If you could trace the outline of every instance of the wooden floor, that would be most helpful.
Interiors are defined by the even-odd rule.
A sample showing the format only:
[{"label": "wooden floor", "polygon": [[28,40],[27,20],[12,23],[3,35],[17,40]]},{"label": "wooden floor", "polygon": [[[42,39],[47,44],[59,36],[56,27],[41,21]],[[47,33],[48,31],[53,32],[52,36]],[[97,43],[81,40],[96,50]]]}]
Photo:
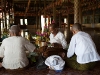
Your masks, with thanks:
[{"label": "wooden floor", "polygon": [[100,75],[100,62],[98,62],[95,68],[91,70],[86,71],[82,71],[74,70],[70,68],[66,67],[65,68],[62,73],[55,73],[55,72],[48,69],[37,70],[35,67],[29,67],[29,68],[24,70],[20,70],[14,71],[6,70],[3,68],[0,69],[0,75]]}]

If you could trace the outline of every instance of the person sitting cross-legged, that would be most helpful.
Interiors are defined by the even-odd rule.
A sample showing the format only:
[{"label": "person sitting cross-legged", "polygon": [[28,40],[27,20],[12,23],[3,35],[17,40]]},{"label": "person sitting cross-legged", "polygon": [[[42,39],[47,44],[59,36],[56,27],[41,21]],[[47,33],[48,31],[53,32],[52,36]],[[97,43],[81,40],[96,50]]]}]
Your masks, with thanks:
[{"label": "person sitting cross-legged", "polygon": [[57,55],[61,53],[64,53],[62,54],[66,53],[67,49],[66,51],[67,46],[67,42],[64,35],[61,31],[58,30],[57,25],[56,23],[53,23],[49,25],[49,29],[50,33],[49,37],[50,39],[48,43],[47,41],[47,46],[45,47],[41,47],[39,50],[45,58],[46,58],[51,55]]},{"label": "person sitting cross-legged", "polygon": [[22,68],[20,69],[27,67],[29,63],[29,61],[26,55],[26,50],[31,51],[29,52],[33,52],[36,48],[34,44],[33,46],[32,42],[31,44],[30,41],[23,37],[21,37],[21,31],[19,26],[17,25],[13,25],[9,30],[10,37],[7,38],[3,40],[1,45],[0,48],[0,57],[3,57],[2,66],[6,69],[15,70],[13,69],[18,69]]},{"label": "person sitting cross-legged", "polygon": [[[67,53],[67,57],[68,57],[67,61],[68,63],[67,64],[73,68],[75,69],[76,66],[76,69],[81,70],[82,70],[83,67],[84,69],[85,70],[92,68],[93,65],[95,65],[95,62],[100,60],[100,57],[96,49],[95,43],[93,41],[91,37],[88,33],[82,31],[82,29],[81,24],[77,23],[75,23],[72,27],[73,36],[72,36],[69,47]],[[86,68],[87,66],[87,69]]]}]

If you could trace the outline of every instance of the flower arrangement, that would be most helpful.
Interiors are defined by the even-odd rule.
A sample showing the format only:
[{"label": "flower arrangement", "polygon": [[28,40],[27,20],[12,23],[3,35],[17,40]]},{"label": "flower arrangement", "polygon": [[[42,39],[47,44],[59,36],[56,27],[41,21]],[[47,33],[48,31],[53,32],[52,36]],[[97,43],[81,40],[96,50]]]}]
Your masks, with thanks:
[{"label": "flower arrangement", "polygon": [[36,34],[37,38],[37,40],[44,41],[45,42],[49,40],[48,37],[49,39],[49,31],[47,27],[48,26],[44,26],[44,31],[42,32],[41,30],[37,30]]},{"label": "flower arrangement", "polygon": [[47,41],[48,43],[49,39],[49,32],[47,24],[46,26],[45,24],[44,29],[43,31],[39,29],[37,30],[35,35],[31,37],[34,39],[35,39],[35,43],[37,47],[37,48],[45,45]]},{"label": "flower arrangement", "polygon": [[3,40],[8,37],[8,32],[6,28],[3,28],[2,31],[2,36],[1,34],[2,40]]}]

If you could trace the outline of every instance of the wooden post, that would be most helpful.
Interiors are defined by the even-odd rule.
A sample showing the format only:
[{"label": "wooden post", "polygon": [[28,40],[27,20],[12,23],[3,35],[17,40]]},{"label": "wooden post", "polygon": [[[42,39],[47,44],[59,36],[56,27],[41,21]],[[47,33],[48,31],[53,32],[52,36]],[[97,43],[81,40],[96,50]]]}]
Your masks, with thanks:
[{"label": "wooden post", "polygon": [[59,13],[59,28],[61,28],[61,13]]},{"label": "wooden post", "polygon": [[67,25],[68,23],[67,28],[67,42],[69,45],[70,41],[70,26],[69,17],[69,13],[67,16],[67,23],[68,21]]},{"label": "wooden post", "polygon": [[81,5],[81,1],[79,0],[79,23],[82,24],[82,10]]},{"label": "wooden post", "polygon": [[56,7],[53,3],[53,19],[55,22],[56,24]]},{"label": "wooden post", "polygon": [[93,15],[92,20],[93,18],[92,26],[94,29],[95,25],[95,11],[93,9]]},{"label": "wooden post", "polygon": [[[39,14],[39,25],[38,27],[40,30],[41,26],[41,11],[37,14]],[[42,4],[41,1],[42,0],[39,0],[39,7],[43,6],[40,4]],[[41,10],[41,9],[40,8],[40,10]]]},{"label": "wooden post", "polygon": [[38,15],[36,15],[36,30],[38,27]]},{"label": "wooden post", "polygon": [[81,0],[74,0],[74,23],[79,23],[79,1]]},{"label": "wooden post", "polygon": [[[46,24],[46,10],[44,10],[44,15],[45,21],[44,21]],[[46,0],[44,0],[44,7],[46,7]]]},{"label": "wooden post", "polygon": [[5,26],[4,26],[7,30],[7,22],[6,19],[7,21],[6,16],[6,0],[4,0],[4,18]]}]

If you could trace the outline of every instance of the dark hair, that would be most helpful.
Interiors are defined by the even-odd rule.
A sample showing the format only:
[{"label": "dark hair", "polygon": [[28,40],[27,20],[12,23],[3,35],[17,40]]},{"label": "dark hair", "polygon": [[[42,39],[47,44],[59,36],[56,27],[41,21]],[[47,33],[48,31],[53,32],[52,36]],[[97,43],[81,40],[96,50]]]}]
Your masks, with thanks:
[{"label": "dark hair", "polygon": [[73,30],[77,30],[82,31],[82,27],[81,24],[77,23],[75,23],[72,27]]},{"label": "dark hair", "polygon": [[48,26],[53,28],[53,29],[57,28],[57,24],[55,23],[53,23]]}]

